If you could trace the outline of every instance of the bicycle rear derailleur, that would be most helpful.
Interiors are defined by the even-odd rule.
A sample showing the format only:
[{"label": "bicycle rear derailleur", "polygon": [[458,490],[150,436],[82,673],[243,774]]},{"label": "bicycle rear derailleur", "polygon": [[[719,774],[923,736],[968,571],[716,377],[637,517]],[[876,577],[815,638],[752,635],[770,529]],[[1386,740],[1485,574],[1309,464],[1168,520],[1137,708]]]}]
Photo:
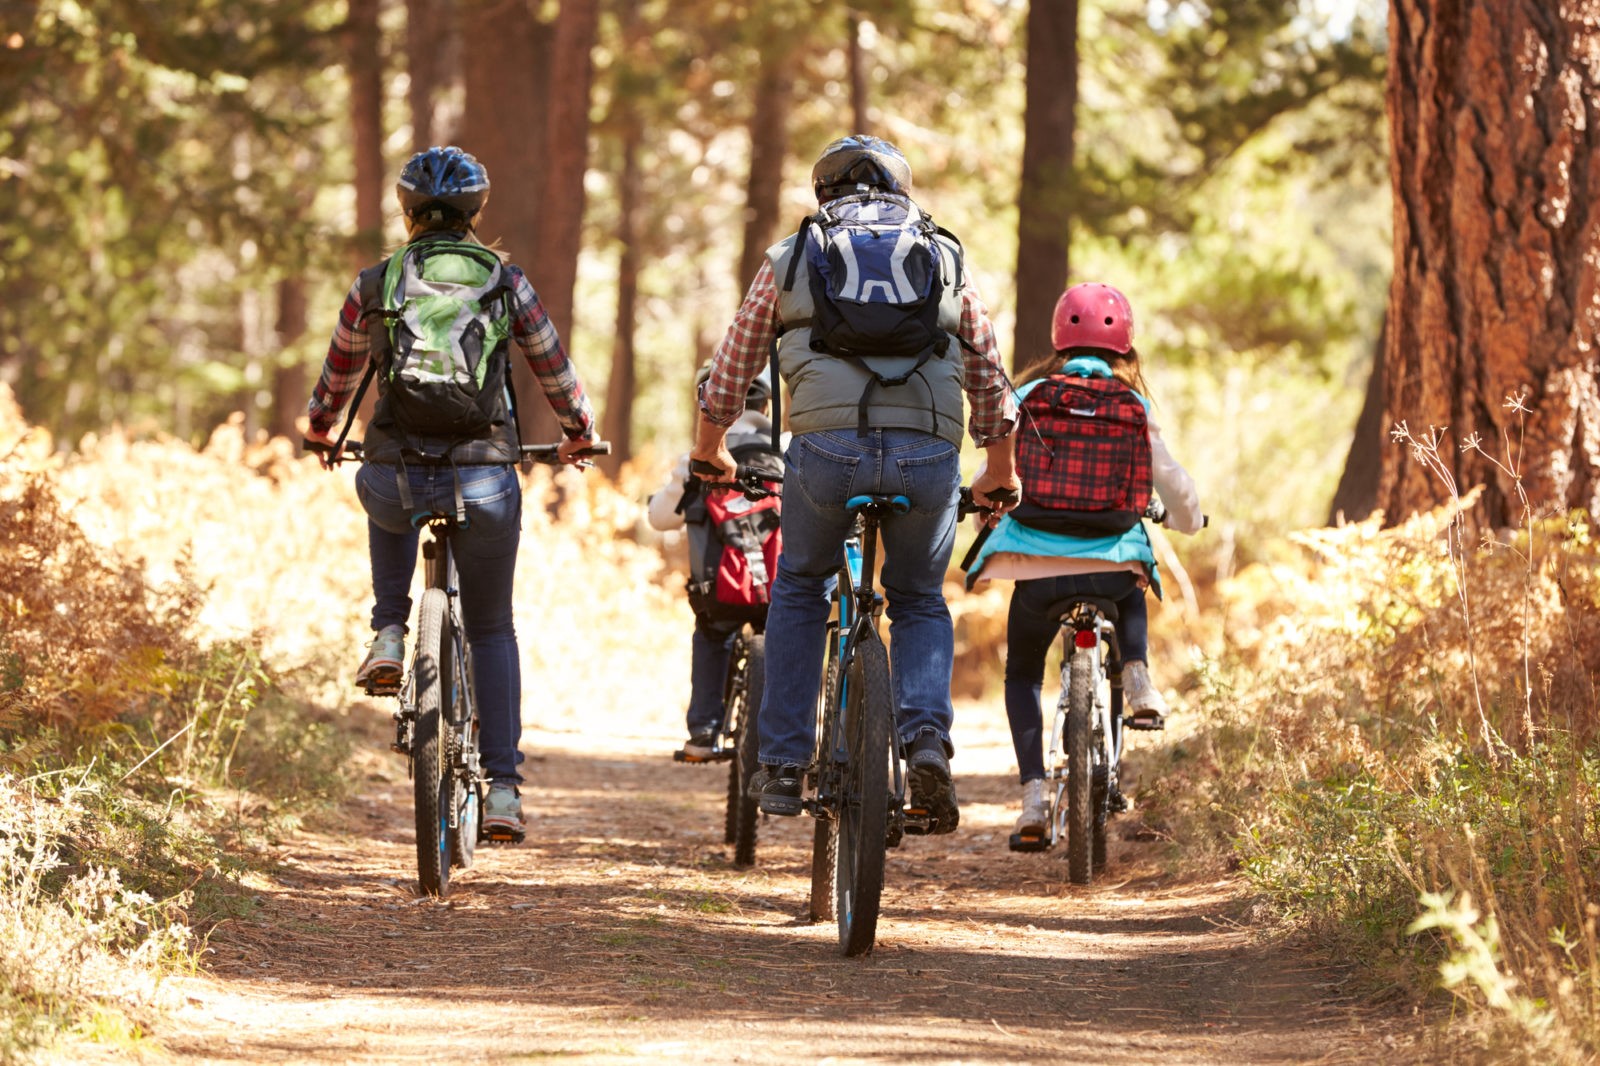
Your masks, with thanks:
[{"label": "bicycle rear derailleur", "polygon": [[396,734],[390,750],[408,757],[412,756],[414,729],[416,717],[415,710],[409,707],[403,707],[393,712]]}]

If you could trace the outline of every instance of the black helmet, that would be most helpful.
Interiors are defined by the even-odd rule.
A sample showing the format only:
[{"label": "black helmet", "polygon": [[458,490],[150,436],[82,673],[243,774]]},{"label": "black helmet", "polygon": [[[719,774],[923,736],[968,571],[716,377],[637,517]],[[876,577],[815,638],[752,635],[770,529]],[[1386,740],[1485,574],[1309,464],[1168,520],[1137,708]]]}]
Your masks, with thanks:
[{"label": "black helmet", "polygon": [[912,175],[910,167],[902,152],[892,143],[869,135],[857,134],[838,139],[824,149],[813,168],[813,186],[819,201],[857,191],[863,187],[891,193],[909,194],[912,186]]},{"label": "black helmet", "polygon": [[490,184],[486,170],[475,157],[456,146],[434,146],[413,155],[402,169],[396,187],[397,197],[404,213],[415,221],[441,221],[452,215],[468,220],[481,209],[488,195]]}]

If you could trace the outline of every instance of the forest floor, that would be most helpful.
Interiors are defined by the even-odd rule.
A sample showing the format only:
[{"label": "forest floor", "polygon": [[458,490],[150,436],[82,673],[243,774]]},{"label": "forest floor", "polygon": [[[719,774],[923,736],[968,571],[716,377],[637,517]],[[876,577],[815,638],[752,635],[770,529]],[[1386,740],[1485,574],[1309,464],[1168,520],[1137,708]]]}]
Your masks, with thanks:
[{"label": "forest floor", "polygon": [[756,867],[735,869],[722,830],[727,767],[674,765],[668,754],[679,738],[665,717],[633,722],[618,714],[527,733],[529,838],[521,847],[482,847],[445,902],[417,897],[409,783],[403,761],[385,750],[387,713],[357,708],[369,745],[352,770],[364,777],[338,816],[279,845],[272,874],[253,883],[258,910],[213,931],[200,973],[168,980],[168,1006],[146,1057],[186,1063],[518,1062],[557,1057],[581,1062],[1049,1062],[1150,1063],[1413,1062],[1428,1059],[1426,1027],[1362,1003],[1351,977],[1253,926],[1239,881],[1175,879],[1163,860],[1171,843],[1152,839],[1135,812],[1113,822],[1110,869],[1091,887],[1070,886],[1061,854],[1017,855],[1005,849],[1017,787],[1002,716],[973,709],[958,715],[956,772],[963,805],[960,831],[940,838],[909,838],[890,857],[875,951],[858,959],[838,955],[836,926],[806,922],[811,820],[764,819]]}]

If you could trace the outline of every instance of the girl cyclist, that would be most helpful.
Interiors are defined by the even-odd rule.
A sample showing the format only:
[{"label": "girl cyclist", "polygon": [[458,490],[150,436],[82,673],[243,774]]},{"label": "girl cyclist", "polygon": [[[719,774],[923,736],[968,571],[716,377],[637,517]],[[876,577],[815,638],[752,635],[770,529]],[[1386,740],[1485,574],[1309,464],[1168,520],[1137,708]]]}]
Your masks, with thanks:
[{"label": "girl cyclist", "polygon": [[[1042,794],[1043,766],[1041,695],[1046,656],[1060,623],[1045,612],[1052,603],[1073,594],[1091,594],[1115,602],[1119,616],[1116,625],[1122,656],[1125,707],[1138,728],[1162,729],[1167,705],[1150,679],[1146,663],[1148,643],[1145,587],[1161,588],[1149,537],[1141,521],[1125,532],[1096,537],[1073,536],[1029,527],[1007,514],[980,550],[967,578],[969,587],[979,580],[1009,579],[1015,582],[1008,615],[1005,703],[1022,785],[1022,813],[1017,823],[1017,833],[1042,833],[1048,817]],[[1019,402],[1046,376],[1114,378],[1132,389],[1146,410],[1152,485],[1167,509],[1166,525],[1184,533],[1197,533],[1204,520],[1193,480],[1169,452],[1152,415],[1133,339],[1132,312],[1125,295],[1109,285],[1090,283],[1070,287],[1058,300],[1052,323],[1053,352],[1028,369],[1018,390]],[[1021,469],[1026,499],[1028,471]],[[1018,433],[1031,432],[1024,419]]]},{"label": "girl cyclist", "polygon": [[[425,426],[399,398],[388,373],[377,373],[378,395],[371,425],[365,431],[363,463],[355,482],[367,516],[375,603],[371,620],[376,636],[356,674],[356,684],[370,691],[393,691],[400,683],[419,535],[412,515],[437,510],[465,515],[452,539],[460,577],[463,621],[472,656],[479,709],[482,767],[490,782],[481,824],[488,839],[521,841],[524,822],[517,785],[521,727],[519,655],[512,614],[512,582],[520,533],[521,487],[516,471],[519,443],[509,392],[509,347],[503,339],[487,354],[483,411],[468,424],[442,425],[436,417]],[[396,189],[409,237],[399,257],[427,242],[479,243],[474,230],[490,192],[487,172],[472,155],[450,145],[416,153],[402,169]],[[389,333],[384,326],[386,260],[362,272],[348,293],[309,410],[308,440],[331,446],[330,432],[372,357],[381,368],[395,359]],[[508,292],[509,334],[525,355],[566,435],[558,450],[562,463],[576,463],[593,437],[591,406],[536,293],[518,267],[505,263],[500,280]]]}]

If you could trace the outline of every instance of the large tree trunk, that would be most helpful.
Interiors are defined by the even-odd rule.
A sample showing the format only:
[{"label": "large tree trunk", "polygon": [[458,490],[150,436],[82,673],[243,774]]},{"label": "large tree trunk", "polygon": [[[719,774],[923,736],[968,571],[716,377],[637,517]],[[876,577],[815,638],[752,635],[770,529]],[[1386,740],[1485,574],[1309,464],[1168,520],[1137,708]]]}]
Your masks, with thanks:
[{"label": "large tree trunk", "polygon": [[589,111],[593,65],[591,54],[597,31],[599,0],[562,0],[554,30],[548,98],[548,130],[544,154],[545,184],[543,201],[545,216],[539,233],[537,261],[543,279],[541,291],[547,311],[562,338],[570,344],[577,263],[580,250],[585,202],[584,177],[588,161]]},{"label": "large tree trunk", "polygon": [[[549,86],[552,26],[535,19],[526,0],[460,0],[458,7],[463,20],[462,56],[466,103],[460,147],[475,155],[487,170],[491,184],[490,200],[478,227],[481,239],[505,251],[526,273],[538,293],[547,296],[538,244],[545,173],[544,151],[547,117],[544,102]],[[524,443],[553,440],[557,432],[554,416],[520,350],[512,347],[512,378]]]},{"label": "large tree trunk", "polygon": [[370,265],[381,256],[383,243],[384,162],[382,152],[382,71],[379,44],[381,39],[378,24],[379,0],[349,0],[348,15],[345,27],[352,121],[352,141],[355,167],[356,229],[352,255],[358,270]]},{"label": "large tree trunk", "polygon": [[1075,110],[1078,91],[1077,31],[1078,0],[1034,1],[1030,4],[1027,27],[1028,51],[1024,125],[1025,136],[1019,203],[1019,234],[1017,268],[1017,316],[1012,357],[1016,369],[1050,352],[1050,318],[1068,275],[1070,206],[1069,192],[1074,156]]},{"label": "large tree trunk", "polygon": [[868,78],[869,59],[863,40],[863,19],[859,13],[852,10],[848,17],[849,34],[848,65],[853,122],[852,134],[870,134]]},{"label": "large tree trunk", "polygon": [[[269,430],[272,435],[297,439],[301,436],[297,422],[299,416],[305,412],[309,386],[307,369],[302,361],[281,363],[274,369],[272,379],[272,412]],[[279,350],[291,348],[308,330],[308,315],[305,280],[300,275],[281,279],[277,285],[277,313],[274,329]]]},{"label": "large tree trunk", "polygon": [[755,276],[766,250],[775,239],[778,228],[783,166],[789,148],[789,118],[793,103],[795,51],[790,45],[792,35],[780,35],[776,48],[763,50],[762,68],[756,84],[755,102],[749,126],[751,154],[746,190],[745,223],[736,283],[741,293]]},{"label": "large tree trunk", "polygon": [[1386,390],[1384,386],[1384,363],[1388,333],[1388,312],[1383,317],[1374,352],[1364,399],[1342,474],[1330,505],[1328,524],[1363,521],[1376,509],[1379,480],[1384,453],[1387,449],[1386,427],[1383,421]]},{"label": "large tree trunk", "polygon": [[441,0],[407,0],[407,26],[408,100],[411,116],[413,149],[419,151],[434,144],[434,102],[440,79],[440,39],[445,28]]},{"label": "large tree trunk", "polygon": [[[1596,140],[1600,1],[1566,0],[1553,4],[1503,0],[1391,0],[1388,107],[1391,130],[1395,260],[1390,302],[1392,320],[1385,360],[1388,426],[1403,422],[1420,438],[1432,427],[1445,428],[1438,455],[1461,490],[1485,483],[1483,520],[1494,525],[1518,524],[1517,473],[1535,510],[1600,506],[1600,410],[1595,349],[1600,318],[1600,140]],[[1378,500],[1391,524],[1447,498],[1449,490],[1404,448],[1391,447],[1385,455]],[[1460,442],[1476,438],[1502,464],[1510,447],[1516,473],[1506,472]],[[1507,406],[1507,398],[1526,395],[1526,416]]]},{"label": "large tree trunk", "polygon": [[619,216],[618,239],[621,249],[618,271],[618,294],[616,326],[602,435],[612,446],[612,453],[598,464],[613,477],[631,457],[631,417],[636,385],[636,358],[635,343],[640,256],[640,224],[641,177],[638,157],[643,133],[635,115],[626,125],[619,183]]}]

